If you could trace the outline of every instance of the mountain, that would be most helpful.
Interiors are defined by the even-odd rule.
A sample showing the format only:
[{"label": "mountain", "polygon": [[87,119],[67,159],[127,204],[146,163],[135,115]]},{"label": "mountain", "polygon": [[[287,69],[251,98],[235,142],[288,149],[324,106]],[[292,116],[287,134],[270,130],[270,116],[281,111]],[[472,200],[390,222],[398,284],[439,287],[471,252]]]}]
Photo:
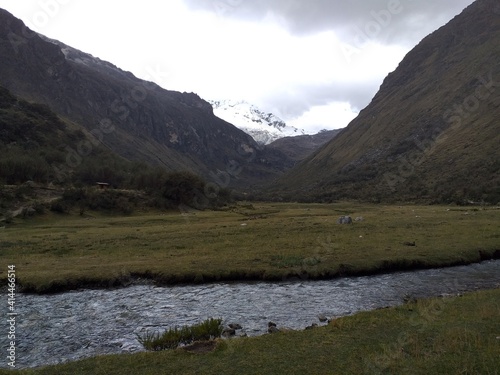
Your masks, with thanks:
[{"label": "mountain", "polygon": [[407,54],[396,70],[387,76],[370,104],[337,136],[270,187],[269,192],[282,197],[316,200],[334,200],[340,198],[350,198],[379,201],[400,200],[424,200],[432,202],[447,202],[486,201],[497,204],[500,200],[500,17],[497,0],[477,0],[449,23],[425,38]]},{"label": "mountain", "polygon": [[141,80],[109,63],[77,50],[57,41],[46,38],[30,30],[20,20],[0,8],[0,84],[16,95],[29,101],[47,105],[61,117],[92,134],[95,140],[127,160],[142,161],[163,167],[168,171],[187,170],[202,175],[210,181],[224,185],[248,187],[276,177],[293,164],[279,151],[261,147],[247,134],[215,116],[211,105],[193,93],[183,93],[166,90],[153,83]]},{"label": "mountain", "polygon": [[216,101],[210,101],[214,110],[214,114],[220,118],[234,125],[253,137],[256,142],[262,145],[267,145],[280,138],[305,134],[305,131],[288,125],[281,119],[272,113],[267,113],[252,105],[245,101],[220,100]]},{"label": "mountain", "polygon": [[340,133],[342,129],[337,129],[333,130],[325,130],[313,135],[301,135],[281,138],[274,141],[268,145],[268,147],[279,150],[291,159],[297,162],[301,161],[325,144],[331,140]]},{"label": "mountain", "polygon": [[[79,142],[88,140],[80,129],[69,126],[62,121],[46,106],[34,103],[29,103],[14,96],[4,88],[0,86],[0,181],[10,185],[23,183],[27,181],[50,182],[58,179],[54,174],[54,167],[64,163],[67,154],[66,147],[76,148]],[[94,154],[102,158],[107,151],[98,146]]]},{"label": "mountain", "polygon": [[[77,208],[82,216],[86,209],[120,212],[127,214],[138,208],[171,209],[190,207],[200,209],[220,207],[232,202],[230,190],[218,188],[194,174],[187,172],[170,172],[141,163],[128,161],[106,148],[81,128],[60,118],[45,105],[26,101],[13,95],[6,89],[0,86],[0,222],[10,223],[13,218],[20,215],[24,217],[43,212],[47,209],[61,213]],[[100,190],[87,188],[101,186]]]},{"label": "mountain", "polygon": [[126,160],[104,146],[82,127],[62,119],[45,105],[37,103],[31,103],[13,95],[6,89],[0,85],[0,193],[2,184],[19,185],[28,181],[46,186],[48,185],[68,187],[76,185],[81,186],[95,185],[97,181],[105,181],[114,187],[142,188],[134,182],[143,174],[158,175],[158,169],[139,163],[134,163]]}]

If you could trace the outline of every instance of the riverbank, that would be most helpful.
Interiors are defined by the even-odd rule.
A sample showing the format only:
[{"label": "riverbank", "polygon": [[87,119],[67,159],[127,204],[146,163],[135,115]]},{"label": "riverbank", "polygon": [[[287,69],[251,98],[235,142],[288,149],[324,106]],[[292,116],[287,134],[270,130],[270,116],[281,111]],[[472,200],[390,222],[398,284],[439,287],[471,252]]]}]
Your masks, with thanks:
[{"label": "riverbank", "polygon": [[290,331],[256,337],[218,341],[213,351],[206,353],[195,353],[180,349],[170,351],[124,355],[102,356],[56,366],[17,371],[20,375],[67,374],[219,374],[337,374],[452,374],[456,373],[497,374],[500,367],[500,289],[465,294],[461,297],[422,299],[396,307],[360,313],[336,319],[326,326],[304,331]]},{"label": "riverbank", "polygon": [[[322,279],[468,264],[488,259],[500,258],[500,209],[493,207],[418,206],[388,206],[344,202],[335,204],[240,204],[222,211],[150,212],[128,216],[106,216],[95,214],[49,215],[25,220],[19,219],[2,230],[0,263],[16,265],[18,290],[31,293],[52,293],[84,288],[109,288],[151,282],[161,285],[231,281],[269,281]],[[341,215],[350,215],[355,222],[347,225],[336,224]],[[0,278],[5,281],[6,270],[0,270]]]},{"label": "riverbank", "polygon": [[[190,326],[211,318],[222,318],[225,326],[236,324],[241,326],[236,335],[257,336],[266,334],[270,320],[280,326],[300,331],[314,324],[325,325],[319,318],[343,317],[363,311],[371,311],[381,308],[400,305],[409,300],[447,295],[448,296],[500,287],[500,260],[465,266],[360,277],[349,277],[323,281],[297,281],[273,283],[221,283],[162,287],[140,285],[109,290],[99,289],[89,289],[49,295],[21,294],[16,295],[16,310],[19,329],[16,333],[18,368],[37,367],[84,359],[100,355],[136,353],[144,349],[137,338],[174,327]],[[6,337],[0,337],[0,346],[9,346]]]}]

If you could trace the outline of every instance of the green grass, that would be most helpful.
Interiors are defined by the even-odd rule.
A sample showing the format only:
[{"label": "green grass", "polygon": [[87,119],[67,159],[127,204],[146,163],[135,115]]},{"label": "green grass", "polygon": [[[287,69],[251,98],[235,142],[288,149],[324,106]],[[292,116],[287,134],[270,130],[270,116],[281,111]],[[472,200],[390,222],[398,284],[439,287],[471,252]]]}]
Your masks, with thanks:
[{"label": "green grass", "polygon": [[[393,206],[373,205],[343,202],[336,204],[255,204],[251,206],[238,206],[226,211],[193,212],[183,216],[179,212],[138,214],[125,217],[96,215],[90,216],[48,214],[44,216],[25,220],[18,219],[0,232],[0,263],[16,265],[19,286],[34,292],[49,292],[85,287],[107,287],[127,284],[138,277],[153,279],[160,283],[198,282],[253,279],[266,280],[279,280],[290,277],[320,278],[469,263],[499,255],[500,245],[499,225],[500,221],[500,210],[494,208],[474,209],[440,206]],[[339,215],[364,216],[363,221],[348,225],[335,224]],[[0,278],[6,278],[6,270],[1,269]],[[416,246],[407,246],[404,242],[415,242]]]},{"label": "green grass", "polygon": [[169,329],[161,334],[157,332],[146,332],[143,336],[138,336],[138,340],[143,346],[147,350],[157,351],[177,348],[179,345],[183,344],[187,345],[197,341],[205,341],[217,338],[221,336],[223,331],[222,319],[214,319],[212,318],[191,326],[175,327]]},{"label": "green grass", "polygon": [[337,374],[341,375],[356,374],[485,374],[494,375],[500,373],[500,289],[466,294],[462,297],[427,299],[393,308],[359,313],[355,315],[336,319],[327,326],[305,331],[291,331],[251,338],[241,338],[219,341],[213,353],[193,354],[180,349],[169,351],[123,355],[102,356],[71,363],[32,370],[18,371],[21,375],[66,374],[108,374],[215,374],[219,375],[234,374],[242,375],[251,374]]}]

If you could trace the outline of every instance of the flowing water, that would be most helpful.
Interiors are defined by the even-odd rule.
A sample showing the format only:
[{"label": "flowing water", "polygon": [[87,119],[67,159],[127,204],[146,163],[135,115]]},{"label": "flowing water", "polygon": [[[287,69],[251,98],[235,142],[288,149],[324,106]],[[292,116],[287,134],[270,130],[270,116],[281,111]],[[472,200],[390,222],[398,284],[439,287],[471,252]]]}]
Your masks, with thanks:
[{"label": "flowing water", "polygon": [[[343,278],[326,281],[292,281],[277,283],[223,283],[191,286],[157,287],[150,285],[141,285],[112,290],[84,290],[52,295],[31,295],[17,294],[16,299],[17,318],[16,333],[16,368],[29,367],[60,363],[101,354],[137,352],[143,350],[137,339],[137,334],[163,330],[169,327],[196,323],[211,317],[223,319],[226,324],[238,323],[244,327],[238,334],[258,335],[266,333],[268,321],[273,321],[280,327],[303,329],[312,323],[319,323],[318,314],[330,317],[348,315],[360,311],[401,304],[405,295],[420,297],[459,293],[463,291],[498,287],[500,283],[500,260],[466,266],[362,277]],[[2,348],[8,348],[7,333],[0,336]],[[7,317],[7,303],[2,306],[3,316]],[[8,367],[5,359],[0,367]],[[6,323],[2,331],[7,332],[8,328]],[[3,295],[1,301],[7,301],[7,297]]]}]

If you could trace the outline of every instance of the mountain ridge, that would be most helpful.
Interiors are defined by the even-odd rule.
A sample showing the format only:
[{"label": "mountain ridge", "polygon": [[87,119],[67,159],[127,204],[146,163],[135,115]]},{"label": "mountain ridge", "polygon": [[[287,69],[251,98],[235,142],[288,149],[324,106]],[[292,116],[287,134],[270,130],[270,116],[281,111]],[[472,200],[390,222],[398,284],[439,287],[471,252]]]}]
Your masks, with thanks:
[{"label": "mountain ridge", "polygon": [[239,166],[237,175],[233,174],[230,180],[232,185],[251,186],[276,177],[291,166],[291,161],[278,151],[262,148],[247,134],[215,116],[209,103],[193,93],[182,93],[163,89],[155,84],[138,79],[132,74],[59,42],[42,37],[28,29],[23,23],[8,12],[0,9],[0,53],[2,60],[0,67],[0,83],[14,94],[30,101],[46,104],[60,116],[82,126],[90,133],[97,133],[102,126],[113,130],[106,134],[100,134],[99,141],[107,147],[128,160],[141,161],[162,166],[168,170],[189,170],[205,177],[233,170],[234,164]]},{"label": "mountain ridge", "polygon": [[316,150],[331,140],[340,133],[343,129],[336,129],[332,130],[324,130],[316,134],[310,135],[302,135],[279,138],[268,145],[268,147],[280,150],[291,159],[297,162],[304,160]]},{"label": "mountain ridge", "polygon": [[396,70],[388,75],[369,105],[336,137],[280,179],[269,191],[293,199],[332,200],[343,198],[370,200],[396,200],[419,199],[431,201],[500,200],[500,193],[497,187],[500,180],[499,145],[500,91],[496,86],[500,79],[500,16],[493,11],[495,0],[478,0],[447,24],[426,37],[406,55]]}]

